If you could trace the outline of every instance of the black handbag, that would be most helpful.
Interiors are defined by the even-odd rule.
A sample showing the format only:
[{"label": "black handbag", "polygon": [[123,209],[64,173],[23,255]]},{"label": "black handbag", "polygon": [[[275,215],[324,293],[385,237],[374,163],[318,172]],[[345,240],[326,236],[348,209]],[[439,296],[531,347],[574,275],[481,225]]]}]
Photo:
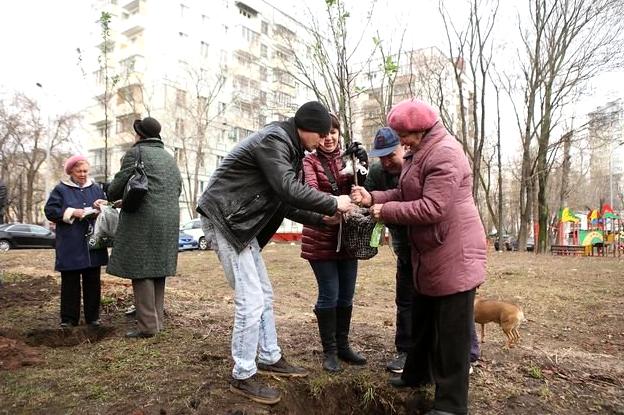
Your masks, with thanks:
[{"label": "black handbag", "polygon": [[342,226],[341,243],[345,251],[350,257],[363,260],[369,259],[375,256],[378,252],[377,246],[372,246],[373,235],[375,227],[377,223],[370,215],[368,209],[359,208],[344,217],[344,221]]},{"label": "black handbag", "polygon": [[138,152],[138,156],[135,162],[134,171],[130,177],[124,189],[122,200],[122,211],[130,213],[137,211],[146,195],[148,192],[148,180],[141,157],[140,145],[136,146]]}]

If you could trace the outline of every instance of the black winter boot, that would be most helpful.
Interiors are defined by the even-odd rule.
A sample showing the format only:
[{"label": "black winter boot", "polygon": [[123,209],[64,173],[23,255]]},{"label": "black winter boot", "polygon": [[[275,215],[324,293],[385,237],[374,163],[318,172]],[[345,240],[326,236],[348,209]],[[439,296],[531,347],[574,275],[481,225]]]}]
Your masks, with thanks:
[{"label": "black winter boot", "polygon": [[344,361],[356,365],[363,365],[367,363],[366,359],[352,349],[349,344],[349,339],[350,325],[352,313],[352,306],[347,307],[336,307],[336,339],[338,351],[338,357]]},{"label": "black winter boot", "polygon": [[315,308],[314,313],[316,314],[324,356],[323,367],[326,371],[333,372],[339,372],[341,369],[337,356],[336,331],[336,308],[323,308],[321,309]]}]

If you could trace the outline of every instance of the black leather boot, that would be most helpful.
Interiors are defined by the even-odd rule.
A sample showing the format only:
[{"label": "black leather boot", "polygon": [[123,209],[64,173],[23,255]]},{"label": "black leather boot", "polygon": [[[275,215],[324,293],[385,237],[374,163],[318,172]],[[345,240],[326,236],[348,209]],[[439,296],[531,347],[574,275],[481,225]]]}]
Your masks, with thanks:
[{"label": "black leather boot", "polygon": [[316,314],[324,356],[323,367],[326,371],[333,372],[337,372],[341,370],[337,355],[336,330],[336,308],[323,308],[321,309],[315,308],[314,313]]},{"label": "black leather boot", "polygon": [[336,339],[338,351],[338,357],[344,361],[356,365],[363,365],[367,363],[366,359],[363,356],[352,350],[349,344],[349,339],[350,325],[352,313],[352,306],[347,307],[336,307]]}]

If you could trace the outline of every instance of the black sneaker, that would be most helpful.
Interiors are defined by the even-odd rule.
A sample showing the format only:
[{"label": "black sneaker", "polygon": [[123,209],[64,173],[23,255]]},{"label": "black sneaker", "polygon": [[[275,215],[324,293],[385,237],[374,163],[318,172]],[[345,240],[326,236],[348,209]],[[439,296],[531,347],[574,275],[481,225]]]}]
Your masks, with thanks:
[{"label": "black sneaker", "polygon": [[389,362],[386,366],[386,368],[390,371],[394,373],[403,373],[403,369],[406,361],[407,356],[407,352],[400,352],[396,357],[396,358]]},{"label": "black sneaker", "polygon": [[281,399],[281,393],[277,389],[264,385],[258,381],[255,376],[243,380],[233,379],[230,382],[230,391],[237,394],[244,396],[256,402],[271,405],[278,403]]},{"label": "black sneaker", "polygon": [[268,364],[258,363],[258,373],[270,375],[289,377],[304,377],[308,376],[308,371],[305,369],[300,367],[296,367],[288,363],[283,356],[276,363],[269,365]]}]

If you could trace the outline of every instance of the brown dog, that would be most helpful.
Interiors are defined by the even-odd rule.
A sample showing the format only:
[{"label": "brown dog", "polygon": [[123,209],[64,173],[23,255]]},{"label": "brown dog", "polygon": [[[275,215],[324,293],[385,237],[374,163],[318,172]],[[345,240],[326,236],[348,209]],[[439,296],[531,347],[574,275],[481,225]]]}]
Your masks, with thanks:
[{"label": "brown dog", "polygon": [[495,322],[500,325],[508,340],[506,345],[511,348],[520,338],[518,328],[524,319],[523,311],[516,305],[499,301],[477,298],[474,301],[474,318],[475,322],[481,324],[481,341],[483,344],[485,332],[484,328],[486,323]]}]

